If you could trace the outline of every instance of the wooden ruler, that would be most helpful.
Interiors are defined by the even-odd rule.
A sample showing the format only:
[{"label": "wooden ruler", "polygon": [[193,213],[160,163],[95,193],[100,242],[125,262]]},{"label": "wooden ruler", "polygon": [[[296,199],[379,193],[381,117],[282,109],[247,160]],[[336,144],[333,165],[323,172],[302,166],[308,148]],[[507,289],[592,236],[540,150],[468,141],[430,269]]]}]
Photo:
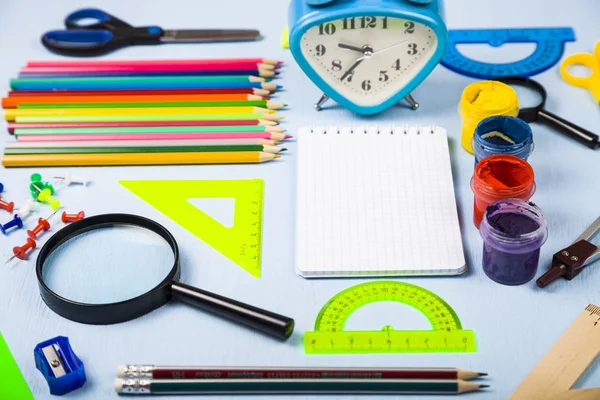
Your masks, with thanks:
[{"label": "wooden ruler", "polygon": [[510,397],[509,400],[546,400],[558,395],[571,389],[571,388],[600,354],[600,307],[590,304],[586,308],[569,327],[566,331],[544,356]]}]

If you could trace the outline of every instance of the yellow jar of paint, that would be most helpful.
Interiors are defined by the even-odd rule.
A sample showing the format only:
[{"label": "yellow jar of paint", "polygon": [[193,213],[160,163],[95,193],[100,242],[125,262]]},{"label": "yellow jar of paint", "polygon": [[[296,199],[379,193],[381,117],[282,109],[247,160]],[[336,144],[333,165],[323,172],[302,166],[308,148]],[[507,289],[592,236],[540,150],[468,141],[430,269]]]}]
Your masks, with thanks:
[{"label": "yellow jar of paint", "polygon": [[493,116],[508,116],[517,117],[519,110],[519,106],[517,94],[513,88],[501,82],[495,81],[482,81],[471,84],[464,89],[459,106],[459,113],[462,118],[462,147],[470,153],[474,154],[471,143],[473,138],[475,129],[479,122],[486,118]]}]

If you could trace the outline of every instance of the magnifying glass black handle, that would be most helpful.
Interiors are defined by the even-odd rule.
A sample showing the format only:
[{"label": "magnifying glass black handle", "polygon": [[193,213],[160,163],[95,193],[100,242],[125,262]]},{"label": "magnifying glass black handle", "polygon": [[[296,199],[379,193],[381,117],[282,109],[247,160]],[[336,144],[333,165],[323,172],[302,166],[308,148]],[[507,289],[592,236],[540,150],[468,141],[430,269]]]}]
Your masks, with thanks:
[{"label": "magnifying glass black handle", "polygon": [[600,148],[599,136],[564,119],[552,113],[545,110],[538,110],[538,122],[542,122],[550,124],[564,134],[583,144],[592,149]]},{"label": "magnifying glass black handle", "polygon": [[293,331],[294,327],[294,319],[268,311],[219,295],[187,285],[175,280],[171,285],[171,292],[176,299],[201,309],[227,318],[234,321],[248,326],[280,339],[287,339]]}]

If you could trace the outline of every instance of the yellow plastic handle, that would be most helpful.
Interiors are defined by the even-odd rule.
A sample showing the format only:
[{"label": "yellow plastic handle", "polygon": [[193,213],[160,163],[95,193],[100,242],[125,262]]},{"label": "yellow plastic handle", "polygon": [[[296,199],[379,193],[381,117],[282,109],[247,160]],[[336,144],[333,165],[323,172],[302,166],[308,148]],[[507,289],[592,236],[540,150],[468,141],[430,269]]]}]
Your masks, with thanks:
[{"label": "yellow plastic handle", "polygon": [[[594,54],[586,53],[580,53],[574,54],[568,57],[562,62],[560,70],[562,78],[569,84],[587,89],[591,91],[597,101],[600,103],[600,40],[595,47]],[[577,77],[568,72],[567,68],[574,65],[583,65],[591,70],[591,74],[586,77]]]}]

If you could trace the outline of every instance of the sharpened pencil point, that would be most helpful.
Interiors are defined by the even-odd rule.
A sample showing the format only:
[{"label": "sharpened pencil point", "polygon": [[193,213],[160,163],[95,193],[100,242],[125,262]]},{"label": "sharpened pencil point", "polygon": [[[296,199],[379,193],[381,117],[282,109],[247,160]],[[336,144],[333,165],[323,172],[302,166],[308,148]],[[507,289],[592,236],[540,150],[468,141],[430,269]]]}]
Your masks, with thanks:
[{"label": "sharpened pencil point", "polygon": [[480,390],[481,389],[484,388],[488,388],[491,386],[489,385],[479,385]]},{"label": "sharpened pencil point", "polygon": [[290,135],[285,135],[285,139],[290,139],[294,137]]},{"label": "sharpened pencil point", "polygon": [[287,151],[287,148],[281,148],[280,151],[281,152]]},{"label": "sharpened pencil point", "polygon": [[480,372],[479,371],[478,376],[488,376],[488,373],[482,373]]},{"label": "sharpened pencil point", "polygon": [[272,158],[276,159],[282,157],[279,155],[274,155],[274,157]]}]

